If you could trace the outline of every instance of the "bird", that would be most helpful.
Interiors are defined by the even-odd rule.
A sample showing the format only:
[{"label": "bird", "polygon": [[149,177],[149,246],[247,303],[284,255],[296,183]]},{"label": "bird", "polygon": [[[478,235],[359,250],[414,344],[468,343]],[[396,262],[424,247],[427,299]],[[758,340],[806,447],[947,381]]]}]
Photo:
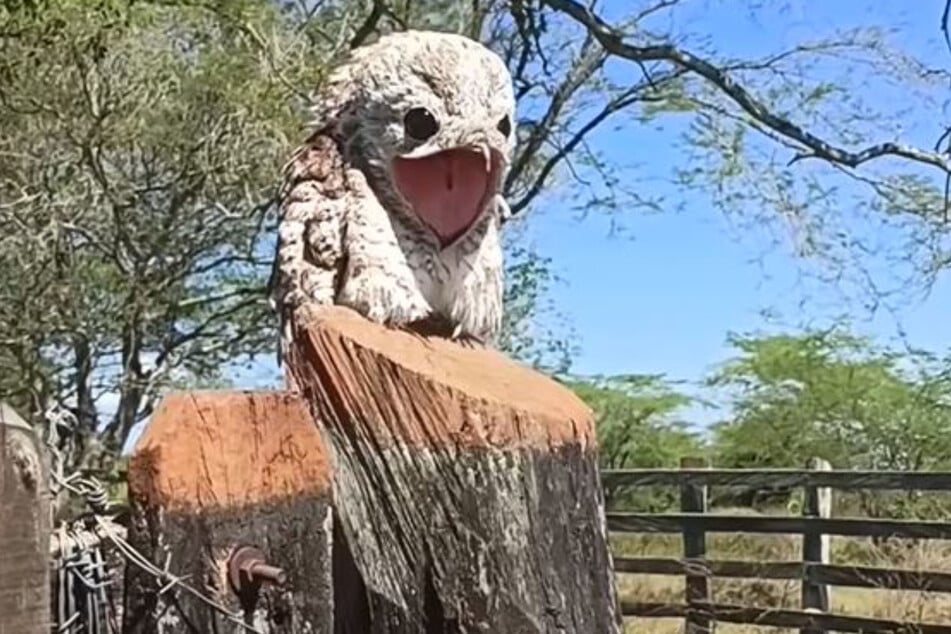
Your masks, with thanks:
[{"label": "bird", "polygon": [[401,328],[439,324],[449,338],[493,346],[500,332],[503,312],[504,270],[500,228],[511,212],[502,193],[514,146],[515,95],[511,76],[502,58],[478,41],[455,33],[412,30],[381,35],[374,43],[357,47],[328,77],[311,99],[307,137],[286,162],[278,195],[277,243],[270,284],[270,303],[279,316],[281,335],[279,362],[293,343],[292,313],[304,303],[347,306],[375,323]]}]

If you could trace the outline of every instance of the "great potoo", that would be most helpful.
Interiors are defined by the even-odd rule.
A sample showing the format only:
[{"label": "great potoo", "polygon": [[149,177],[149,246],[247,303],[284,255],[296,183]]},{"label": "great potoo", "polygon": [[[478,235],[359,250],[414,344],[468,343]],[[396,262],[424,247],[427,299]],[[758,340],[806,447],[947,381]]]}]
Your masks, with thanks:
[{"label": "great potoo", "polygon": [[502,60],[482,44],[455,34],[412,31],[383,36],[376,43],[356,49],[347,61],[333,72],[313,103],[312,132],[285,167],[272,295],[285,325],[282,338],[286,346],[290,313],[303,302],[347,305],[375,322],[401,326],[424,321],[447,323],[453,337],[463,335],[491,344],[501,327],[504,270],[498,228],[508,208],[500,193],[513,145],[514,96],[511,78]]}]

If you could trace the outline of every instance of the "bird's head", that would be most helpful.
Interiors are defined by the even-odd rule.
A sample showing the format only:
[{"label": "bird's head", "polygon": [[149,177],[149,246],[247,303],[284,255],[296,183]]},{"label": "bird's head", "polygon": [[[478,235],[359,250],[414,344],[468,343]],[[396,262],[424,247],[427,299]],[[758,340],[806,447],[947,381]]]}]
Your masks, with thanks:
[{"label": "bird's head", "polygon": [[360,166],[389,212],[411,216],[429,230],[444,249],[459,240],[478,221],[493,210],[512,153],[515,101],[510,74],[502,60],[483,45],[457,34],[411,31],[384,36],[375,43],[355,50],[350,59],[330,77],[322,100],[316,104],[317,125],[334,124],[345,134],[349,158]]}]

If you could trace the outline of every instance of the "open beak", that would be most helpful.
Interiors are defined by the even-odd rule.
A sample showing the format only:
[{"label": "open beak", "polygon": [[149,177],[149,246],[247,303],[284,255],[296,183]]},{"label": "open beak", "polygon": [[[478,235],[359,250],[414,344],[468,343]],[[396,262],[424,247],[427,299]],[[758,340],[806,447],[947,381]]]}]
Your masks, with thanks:
[{"label": "open beak", "polygon": [[480,218],[495,194],[503,161],[502,156],[483,144],[433,151],[418,151],[396,158],[393,162],[393,174],[397,189],[416,215],[435,235],[444,249],[463,236]]}]

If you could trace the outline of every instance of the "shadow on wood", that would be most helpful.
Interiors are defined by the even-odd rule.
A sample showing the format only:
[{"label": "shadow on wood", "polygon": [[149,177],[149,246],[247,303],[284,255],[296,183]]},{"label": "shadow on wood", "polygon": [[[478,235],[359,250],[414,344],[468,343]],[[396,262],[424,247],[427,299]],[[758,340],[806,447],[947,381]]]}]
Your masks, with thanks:
[{"label": "shadow on wood", "polygon": [[[320,436],[306,408],[296,396],[281,392],[214,392],[176,393],[164,398],[137,445],[129,467],[129,490],[133,513],[129,540],[151,561],[206,594],[258,632],[331,634],[332,629],[330,469]],[[228,632],[243,631],[222,613],[177,586],[162,590],[168,582],[129,564],[124,631],[129,633]],[[240,546],[253,546],[261,552],[244,549],[236,567],[228,563]],[[287,576],[284,585],[271,583],[281,576],[262,564],[276,566]]]},{"label": "shadow on wood", "polygon": [[295,315],[294,340],[288,360],[289,382],[298,387],[322,430],[335,464],[334,484],[341,552],[336,553],[337,631],[359,634],[447,634],[457,632],[524,634],[556,632],[611,634],[621,629],[607,544],[591,411],[565,387],[495,352],[374,325],[348,309],[304,307]]},{"label": "shadow on wood", "polygon": [[33,634],[48,634],[51,625],[48,563],[50,532],[50,513],[48,503],[46,469],[39,445],[31,428],[12,408],[0,401],[0,633]]}]

